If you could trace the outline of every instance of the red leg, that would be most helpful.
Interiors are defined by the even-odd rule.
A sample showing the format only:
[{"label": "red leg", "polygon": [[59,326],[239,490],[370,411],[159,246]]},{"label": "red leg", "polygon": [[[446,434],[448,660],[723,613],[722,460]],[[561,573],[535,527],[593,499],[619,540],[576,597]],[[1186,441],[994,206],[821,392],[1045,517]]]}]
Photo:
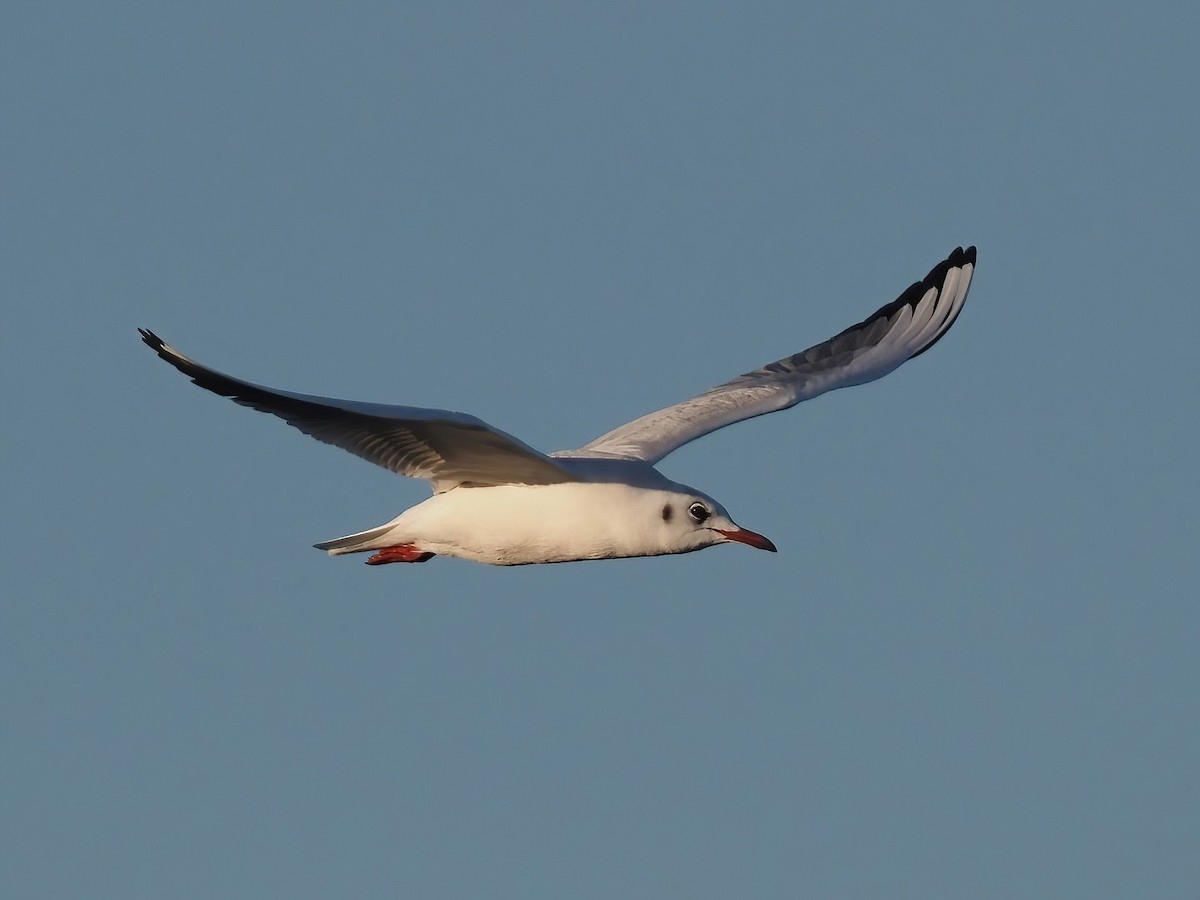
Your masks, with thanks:
[{"label": "red leg", "polygon": [[367,565],[380,565],[399,562],[412,563],[426,562],[436,554],[427,551],[423,551],[413,545],[405,544],[384,548],[365,561]]}]

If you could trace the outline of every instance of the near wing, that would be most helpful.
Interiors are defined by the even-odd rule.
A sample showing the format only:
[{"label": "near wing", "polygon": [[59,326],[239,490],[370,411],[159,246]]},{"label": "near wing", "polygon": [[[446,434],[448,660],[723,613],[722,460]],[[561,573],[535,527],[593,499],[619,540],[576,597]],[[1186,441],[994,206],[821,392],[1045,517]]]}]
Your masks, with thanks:
[{"label": "near wing", "polygon": [[559,483],[578,480],[550,458],[471,415],[448,411],[356,402],[279,391],[245,382],[207,368],[186,357],[149,330],[138,329],[145,343],[167,362],[192,379],[195,384],[250,408],[276,415],[303,432],[404,476],[431,479],[438,491],[463,483],[482,485]]},{"label": "near wing", "polygon": [[632,458],[653,464],[682,445],[732,423],[787,408],[825,392],[878,379],[931,347],[952,326],[966,299],[976,259],[975,246],[964,251],[960,246],[919,282],[913,284],[898,299],[824,343],[741,376],[693,398],[649,414],[617,428],[574,451],[567,451],[557,455]]}]

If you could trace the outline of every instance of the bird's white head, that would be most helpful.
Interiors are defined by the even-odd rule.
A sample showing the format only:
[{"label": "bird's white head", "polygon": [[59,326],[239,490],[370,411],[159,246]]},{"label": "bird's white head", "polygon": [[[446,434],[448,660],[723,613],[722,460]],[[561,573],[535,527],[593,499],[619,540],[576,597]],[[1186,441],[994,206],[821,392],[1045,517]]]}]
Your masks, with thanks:
[{"label": "bird's white head", "polygon": [[722,505],[702,493],[681,485],[677,489],[646,492],[655,496],[647,498],[645,514],[650,519],[657,519],[656,527],[661,543],[672,553],[688,552],[723,543],[736,542],[767,551],[776,552],[776,546],[765,536],[741,527],[733,521]]}]

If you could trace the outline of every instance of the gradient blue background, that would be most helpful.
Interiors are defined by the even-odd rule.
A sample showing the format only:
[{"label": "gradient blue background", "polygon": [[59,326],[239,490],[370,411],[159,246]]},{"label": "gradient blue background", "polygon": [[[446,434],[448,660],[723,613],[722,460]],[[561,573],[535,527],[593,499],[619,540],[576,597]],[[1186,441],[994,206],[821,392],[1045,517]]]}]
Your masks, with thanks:
[{"label": "gradient blue background", "polygon": [[[0,890],[4,897],[470,897],[1193,898],[1200,889],[1200,772],[1196,362],[1200,16],[1194,3],[868,4],[821,11],[798,4],[12,4],[0,29],[3,403],[3,777]],[[740,522],[775,539],[778,556],[732,546],[683,557],[502,570],[450,560],[378,569],[316,553],[310,543],[382,522],[427,495],[423,483],[407,482],[195,388],[139,345],[134,326],[150,326],[197,359],[244,377],[304,392],[468,410],[546,450],[576,446],[609,427],[832,335],[892,298],[960,242],[981,247],[971,300],[945,342],[885,380],[721,432],[671,455],[663,470],[720,498]]]}]

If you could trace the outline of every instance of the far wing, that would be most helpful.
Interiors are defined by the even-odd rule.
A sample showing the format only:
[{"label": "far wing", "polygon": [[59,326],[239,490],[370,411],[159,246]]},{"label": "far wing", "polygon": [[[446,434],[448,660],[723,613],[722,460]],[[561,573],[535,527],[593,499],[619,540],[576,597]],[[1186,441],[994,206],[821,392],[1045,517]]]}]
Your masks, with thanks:
[{"label": "far wing", "polygon": [[864,320],[825,342],[741,376],[690,399],[646,415],[611,431],[576,450],[556,455],[632,458],[653,464],[682,445],[729,424],[787,408],[831,390],[874,381],[929,349],[953,325],[965,302],[976,260],[976,247],[959,248],[896,299]]},{"label": "far wing", "polygon": [[239,380],[203,366],[180,353],[149,330],[138,329],[145,343],[167,362],[192,379],[195,384],[248,407],[280,417],[289,424],[323,442],[337,446],[371,462],[404,476],[430,479],[438,490],[462,483],[479,485],[559,483],[578,480],[551,458],[471,415],[449,411],[357,402],[280,391]]}]

